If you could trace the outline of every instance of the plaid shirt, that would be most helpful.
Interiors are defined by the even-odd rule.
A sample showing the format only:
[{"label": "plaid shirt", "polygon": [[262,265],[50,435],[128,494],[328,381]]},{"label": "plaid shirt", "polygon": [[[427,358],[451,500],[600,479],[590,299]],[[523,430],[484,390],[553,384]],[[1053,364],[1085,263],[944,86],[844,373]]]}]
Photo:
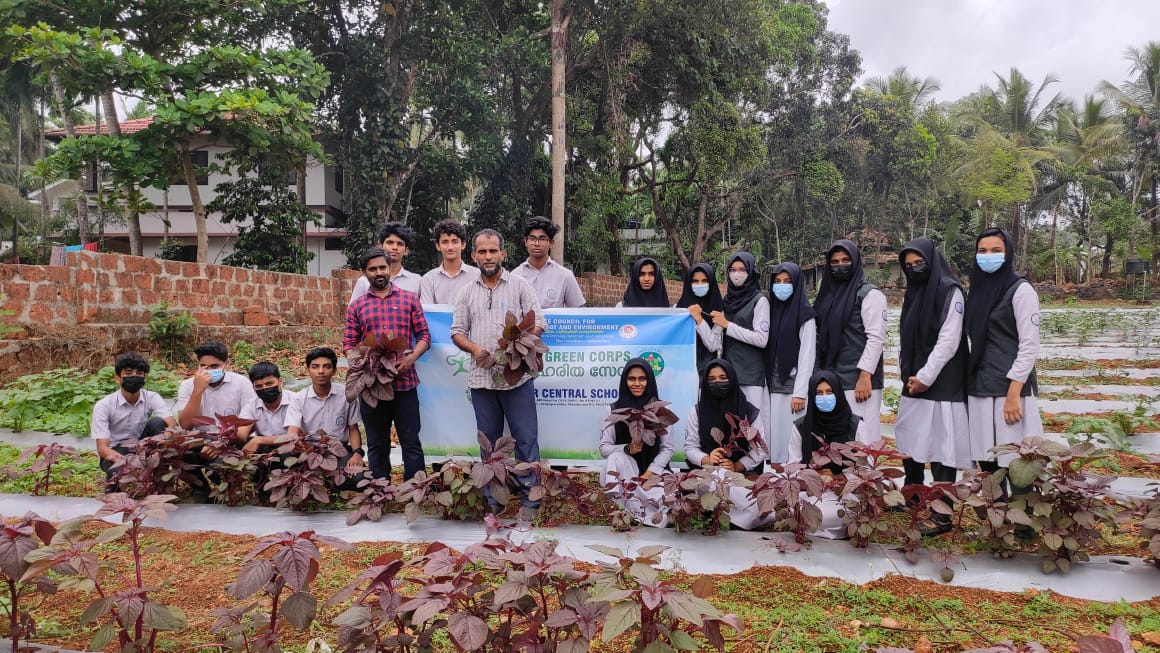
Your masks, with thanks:
[{"label": "plaid shirt", "polygon": [[[427,323],[418,296],[414,293],[401,289],[392,284],[386,297],[380,297],[369,291],[354,300],[347,308],[343,341],[343,351],[349,351],[359,345],[367,332],[380,335],[389,333],[396,337],[406,337],[410,348],[421,339],[429,344],[431,340]],[[414,365],[394,380],[394,388],[398,391],[406,391],[418,387],[419,379]]]}]

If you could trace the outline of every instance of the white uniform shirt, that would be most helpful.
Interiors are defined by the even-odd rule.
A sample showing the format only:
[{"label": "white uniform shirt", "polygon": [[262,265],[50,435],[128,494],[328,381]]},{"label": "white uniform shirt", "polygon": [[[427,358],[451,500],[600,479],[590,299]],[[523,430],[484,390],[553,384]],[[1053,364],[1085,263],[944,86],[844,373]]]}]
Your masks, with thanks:
[{"label": "white uniform shirt", "polygon": [[584,305],[586,301],[575,277],[571,271],[549,258],[543,268],[537,269],[526,260],[510,272],[528,281],[536,292],[542,309],[565,307],[579,307]]},{"label": "white uniform shirt", "polygon": [[[215,386],[211,385],[206,388],[202,395],[199,415],[213,419],[215,415],[234,416],[243,419],[254,419],[253,405],[257,398],[251,382],[247,377],[233,371],[226,371],[223,376],[223,380]],[[179,386],[177,402],[173,411],[176,418],[189,402],[193,393],[194,379],[191,377],[182,381]],[[213,427],[196,427],[200,430],[213,430]]]},{"label": "white uniform shirt", "polygon": [[295,394],[288,407],[284,424],[287,429],[291,426],[297,427],[304,435],[315,435],[321,432],[348,443],[348,426],[362,423],[358,401],[348,402],[345,396],[345,385],[341,383],[332,383],[330,393],[324,398],[318,396],[312,385]]},{"label": "white uniform shirt", "polygon": [[94,406],[90,427],[90,437],[95,440],[109,440],[110,447],[126,442],[135,441],[139,439],[146,423],[151,417],[164,415],[168,408],[166,401],[156,393],[144,389],[140,391],[136,403],[129,403],[120,389],[100,399]]}]

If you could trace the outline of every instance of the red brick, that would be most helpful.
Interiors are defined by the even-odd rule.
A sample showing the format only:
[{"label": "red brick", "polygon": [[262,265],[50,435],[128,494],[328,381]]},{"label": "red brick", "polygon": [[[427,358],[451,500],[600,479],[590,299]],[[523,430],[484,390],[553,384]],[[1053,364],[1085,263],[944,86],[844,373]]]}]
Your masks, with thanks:
[{"label": "red brick", "polygon": [[249,282],[250,278],[250,271],[243,269],[237,269],[234,273],[235,282],[244,283]]},{"label": "red brick", "polygon": [[93,284],[95,281],[95,274],[93,270],[85,268],[87,269],[80,269],[76,270],[76,283],[79,285]]},{"label": "red brick", "polygon": [[143,306],[152,306],[160,303],[160,302],[167,297],[164,294],[148,290],[144,290],[139,293],[139,303]]},{"label": "red brick", "polygon": [[184,279],[177,279],[174,283],[174,289],[173,289],[176,294],[184,294],[189,292],[190,288],[190,284],[188,280]]},{"label": "red brick", "polygon": [[53,319],[53,312],[49,306],[39,303],[35,303],[29,309],[29,321],[33,323],[45,324],[50,323]]},{"label": "red brick", "polygon": [[113,255],[97,255],[97,266],[102,269],[112,271],[124,271],[123,262],[121,261],[121,257]]},{"label": "red brick", "polygon": [[173,287],[173,280],[167,276],[157,276],[154,280],[154,289],[159,292],[169,292]]},{"label": "red brick", "polygon": [[247,313],[243,315],[243,324],[246,326],[267,326],[271,323],[269,316],[264,313]]},{"label": "red brick", "polygon": [[48,266],[47,269],[49,280],[56,283],[69,283],[72,279],[72,269],[67,267],[59,266]]},{"label": "red brick", "polygon": [[13,280],[5,283],[0,291],[1,294],[11,299],[27,299],[30,297],[31,285],[27,282]]},{"label": "red brick", "polygon": [[184,262],[182,265],[182,275],[188,278],[198,277],[202,276],[202,270],[198,264],[189,262]]},{"label": "red brick", "polygon": [[36,285],[33,290],[32,299],[39,301],[56,301],[58,298],[58,287],[53,284],[44,283]]},{"label": "red brick", "polygon": [[210,288],[211,295],[222,296],[226,295],[227,289],[227,283],[219,280],[211,281]]},{"label": "red brick", "polygon": [[142,272],[147,274],[156,275],[161,273],[161,269],[160,261],[150,258],[142,258]]},{"label": "red brick", "polygon": [[135,274],[133,277],[136,288],[143,290],[148,290],[153,288],[153,278],[151,275],[141,274]]},{"label": "red brick", "polygon": [[232,280],[234,276],[234,272],[235,268],[224,266],[218,268],[217,273],[218,271],[217,278],[221,280],[228,282]]},{"label": "red brick", "polygon": [[182,273],[182,263],[177,261],[171,261],[167,260],[162,262],[165,274],[175,276],[180,276]]},{"label": "red brick", "polygon": [[46,267],[42,266],[19,266],[19,277],[20,277],[29,282],[41,282],[47,279]]},{"label": "red brick", "polygon": [[191,315],[197,320],[199,324],[210,326],[218,326],[222,325],[222,317],[220,313],[214,312],[196,312]]},{"label": "red brick", "polygon": [[138,292],[133,289],[122,289],[120,292],[120,299],[119,304],[121,307],[130,306],[134,306],[138,304]]},{"label": "red brick", "polygon": [[141,257],[131,256],[124,256],[122,259],[122,263],[126,272],[135,273],[139,273],[143,271],[143,263],[144,259]]},{"label": "red brick", "polygon": [[210,292],[210,283],[208,279],[196,278],[191,280],[191,292],[201,294],[206,294]]}]

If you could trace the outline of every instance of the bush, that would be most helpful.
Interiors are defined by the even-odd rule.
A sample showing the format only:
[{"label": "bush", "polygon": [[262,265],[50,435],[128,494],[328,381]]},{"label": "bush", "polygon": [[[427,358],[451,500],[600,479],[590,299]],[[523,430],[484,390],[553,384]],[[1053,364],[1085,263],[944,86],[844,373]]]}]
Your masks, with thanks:
[{"label": "bush", "polygon": [[189,358],[189,347],[196,321],[187,311],[171,311],[168,302],[163,301],[150,309],[152,317],[149,323],[150,334],[149,338],[159,349],[164,359],[171,363],[187,362]]}]

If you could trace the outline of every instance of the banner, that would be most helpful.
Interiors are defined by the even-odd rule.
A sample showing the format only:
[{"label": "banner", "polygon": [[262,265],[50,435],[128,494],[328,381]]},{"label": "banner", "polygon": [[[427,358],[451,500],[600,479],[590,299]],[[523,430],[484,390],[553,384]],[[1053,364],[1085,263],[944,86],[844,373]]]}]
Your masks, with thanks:
[{"label": "banner", "polygon": [[[610,404],[617,398],[621,370],[627,361],[638,356],[650,361],[657,379],[660,398],[673,404],[669,407],[683,420],[671,428],[677,459],[682,459],[685,419],[695,402],[698,384],[693,321],[684,309],[600,309],[546,309],[547,328],[542,338],[550,350],[544,355],[544,372],[532,381],[536,390],[541,458],[599,460],[599,436]],[[450,340],[451,306],[427,304],[424,308],[432,339],[431,349],[415,365],[420,378],[419,395],[422,424],[420,435],[426,455],[477,454],[475,421],[467,385],[471,362],[469,355],[459,350]]]}]

